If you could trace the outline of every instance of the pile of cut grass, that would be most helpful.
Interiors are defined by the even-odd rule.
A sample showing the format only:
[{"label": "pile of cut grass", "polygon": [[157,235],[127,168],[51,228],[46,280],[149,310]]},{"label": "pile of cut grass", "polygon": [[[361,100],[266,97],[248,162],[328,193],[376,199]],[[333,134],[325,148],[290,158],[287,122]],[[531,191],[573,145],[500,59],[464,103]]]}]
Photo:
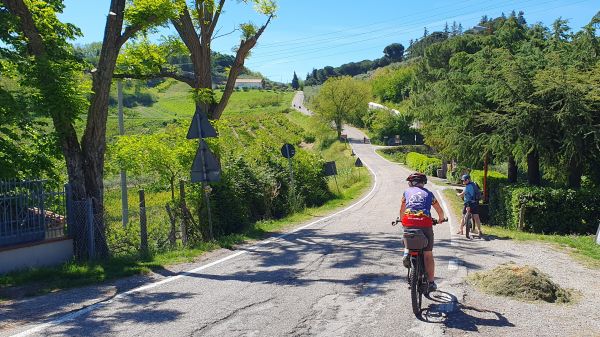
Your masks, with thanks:
[{"label": "pile of cut grass", "polygon": [[469,281],[476,286],[485,292],[494,295],[505,296],[527,301],[543,301],[551,303],[569,303],[573,301],[574,297],[572,291],[562,288],[551,280],[549,276],[536,268],[527,265],[521,266],[511,263],[502,264],[491,270],[479,272],[469,276]]}]

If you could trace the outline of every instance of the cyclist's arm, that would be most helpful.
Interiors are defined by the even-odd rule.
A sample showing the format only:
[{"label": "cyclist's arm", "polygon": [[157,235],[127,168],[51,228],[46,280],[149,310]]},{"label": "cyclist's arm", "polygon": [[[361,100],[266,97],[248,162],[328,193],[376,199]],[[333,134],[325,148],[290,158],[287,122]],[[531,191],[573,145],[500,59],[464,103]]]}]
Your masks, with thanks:
[{"label": "cyclist's arm", "polygon": [[399,213],[400,218],[402,218],[406,210],[406,200],[404,196],[403,196],[401,200],[400,212]]},{"label": "cyclist's arm", "polygon": [[443,209],[437,199],[434,199],[432,205],[438,215],[438,219],[440,224],[445,217],[445,215]]}]

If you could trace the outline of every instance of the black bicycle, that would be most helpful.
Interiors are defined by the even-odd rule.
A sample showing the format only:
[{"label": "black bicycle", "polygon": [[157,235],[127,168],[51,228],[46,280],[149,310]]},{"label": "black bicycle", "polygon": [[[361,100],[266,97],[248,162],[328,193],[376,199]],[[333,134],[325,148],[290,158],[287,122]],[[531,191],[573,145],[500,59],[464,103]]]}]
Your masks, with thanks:
[{"label": "black bicycle", "polygon": [[[416,229],[404,228],[403,236],[405,240],[406,247],[409,251],[410,259],[410,265],[407,272],[407,279],[411,293],[411,299],[413,312],[417,318],[420,314],[423,295],[428,295],[429,291],[428,276],[425,268],[424,255],[424,250],[428,245],[428,240],[427,238],[421,229]],[[398,217],[392,224],[394,226],[401,222]],[[436,219],[433,219],[433,226],[438,223]],[[443,222],[449,221],[446,217]]]},{"label": "black bicycle", "polygon": [[471,212],[466,212],[463,217],[463,220],[465,228],[465,235],[467,239],[471,239],[471,238],[470,234],[472,229],[474,229],[473,222],[473,218]]}]

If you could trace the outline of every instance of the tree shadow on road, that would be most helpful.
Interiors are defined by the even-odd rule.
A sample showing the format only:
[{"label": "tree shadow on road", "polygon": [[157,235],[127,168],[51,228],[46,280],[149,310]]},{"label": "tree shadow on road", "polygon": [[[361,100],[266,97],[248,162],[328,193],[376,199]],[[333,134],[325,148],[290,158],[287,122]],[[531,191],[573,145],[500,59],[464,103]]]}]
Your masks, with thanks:
[{"label": "tree shadow on road", "polygon": [[454,329],[471,332],[478,332],[480,326],[497,327],[515,327],[505,316],[495,311],[472,307],[460,303],[454,295],[443,291],[436,291],[427,298],[433,301],[428,307],[421,310],[421,315],[417,318],[423,322],[441,324],[450,329]]},{"label": "tree shadow on road", "polygon": [[[175,321],[186,312],[177,310],[160,308],[157,306],[175,300],[192,298],[194,294],[190,294],[175,292],[154,292],[150,293],[138,292],[128,295],[119,297],[111,301],[105,302],[100,304],[93,310],[80,316],[62,323],[59,328],[50,329],[44,332],[45,336],[59,335],[80,336],[103,335],[117,334],[116,327],[126,328],[128,324],[142,324],[147,328],[152,325]],[[110,304],[111,308],[106,310],[101,309]]]}]

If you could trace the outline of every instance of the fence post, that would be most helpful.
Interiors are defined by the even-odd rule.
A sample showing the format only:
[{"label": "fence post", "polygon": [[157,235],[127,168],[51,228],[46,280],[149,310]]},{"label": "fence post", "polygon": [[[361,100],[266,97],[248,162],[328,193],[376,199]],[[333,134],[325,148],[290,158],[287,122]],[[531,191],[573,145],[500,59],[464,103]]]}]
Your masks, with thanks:
[{"label": "fence post", "polygon": [[145,256],[148,254],[148,243],[147,226],[147,222],[145,202],[145,194],[143,189],[139,189],[139,197],[140,219],[140,250],[142,255]]},{"label": "fence post", "polygon": [[95,242],[94,223],[93,202],[91,198],[87,199],[86,198],[87,220],[88,243],[88,251],[89,259],[91,260],[95,259],[96,254],[95,253]]},{"label": "fence post", "polygon": [[73,237],[73,211],[72,206],[73,208],[72,199],[72,192],[71,185],[67,183],[67,184],[64,185],[65,195],[66,221],[66,230],[67,228],[66,234],[71,237]]},{"label": "fence post", "polygon": [[182,213],[181,231],[182,245],[187,246],[188,239],[187,236],[187,211],[185,191],[185,182],[182,180],[180,180],[179,190],[180,194],[181,213]]}]

